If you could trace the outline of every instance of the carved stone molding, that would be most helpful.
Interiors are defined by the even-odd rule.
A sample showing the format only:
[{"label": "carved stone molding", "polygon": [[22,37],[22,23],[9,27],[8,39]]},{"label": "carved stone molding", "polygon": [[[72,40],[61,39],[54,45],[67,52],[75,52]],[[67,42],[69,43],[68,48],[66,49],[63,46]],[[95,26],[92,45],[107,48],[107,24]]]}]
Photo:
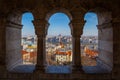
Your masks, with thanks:
[{"label": "carved stone molding", "polygon": [[6,26],[8,27],[15,28],[22,29],[23,25],[13,22],[9,21],[7,21]]},{"label": "carved stone molding", "polygon": [[19,24],[21,24],[22,16],[22,12],[18,10],[12,10],[12,11],[8,13],[7,20],[8,21],[13,22]]},{"label": "carved stone molding", "polygon": [[112,19],[112,13],[107,11],[102,11],[97,13],[98,19],[98,24],[100,25],[104,24],[111,23]]},{"label": "carved stone molding", "polygon": [[101,29],[112,28],[112,23],[104,23],[100,25],[97,25],[97,28],[101,30]]}]

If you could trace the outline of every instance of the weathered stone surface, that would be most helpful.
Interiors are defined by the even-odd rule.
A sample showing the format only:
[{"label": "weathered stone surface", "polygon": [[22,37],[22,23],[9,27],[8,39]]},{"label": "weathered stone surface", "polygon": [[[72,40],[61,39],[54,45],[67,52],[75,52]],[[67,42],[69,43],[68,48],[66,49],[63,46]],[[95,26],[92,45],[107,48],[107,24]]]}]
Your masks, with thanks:
[{"label": "weathered stone surface", "polygon": [[104,29],[99,29],[99,35],[100,33],[99,37],[99,40],[108,41],[113,41],[113,29],[111,28],[108,28]]},{"label": "weathered stone surface", "polygon": [[7,27],[6,30],[6,39],[11,41],[14,40],[20,40],[21,38],[21,29],[9,27]]},{"label": "weathered stone surface", "polygon": [[105,41],[99,40],[98,46],[100,47],[98,48],[112,53],[113,51],[113,42],[111,41]]},{"label": "weathered stone surface", "polygon": [[100,59],[109,66],[112,67],[113,65],[113,53],[108,52],[104,50],[100,49],[99,56]]},{"label": "weathered stone surface", "polygon": [[[119,5],[120,1],[118,0],[18,0],[10,0],[12,1],[4,0],[0,0],[0,51],[0,80],[119,80],[120,76],[120,65],[120,37],[119,35],[120,31],[120,19],[119,12],[120,14]],[[21,48],[20,47],[21,31],[20,29],[22,28],[21,21],[22,14],[27,11],[32,12],[36,20],[37,19],[42,19],[43,21],[47,20],[48,22],[48,18],[53,14],[57,12],[62,12],[68,15],[71,21],[77,19],[77,24],[73,24],[75,28],[71,27],[71,31],[74,36],[74,37],[79,35],[79,38],[82,32],[83,26],[83,24],[80,24],[79,21],[80,19],[80,22],[83,22],[83,17],[81,17],[81,15],[83,16],[86,12],[91,11],[95,12],[97,14],[98,18],[98,22],[99,28],[102,30],[99,30],[99,47],[101,55],[97,56],[108,64],[112,64],[112,59],[111,59],[113,56],[113,70],[111,73],[103,74],[87,74],[81,73],[61,74],[52,74],[42,73],[38,70],[37,72],[29,73],[20,73],[14,72],[16,73],[6,72],[6,69],[5,71],[7,64],[10,68],[10,66],[15,64],[16,67],[16,62],[20,63],[21,61],[21,57],[20,52]],[[36,33],[43,33],[41,39],[43,36],[44,38],[47,33],[47,27],[44,26],[49,24],[47,23],[43,25],[42,25],[45,28],[41,28],[43,30],[38,30],[39,28],[36,28]],[[109,69],[103,62],[99,60],[98,62],[101,66],[106,68]],[[44,53],[44,45],[42,45],[42,47],[38,53]],[[39,65],[43,65],[44,62],[39,61]],[[79,48],[78,44],[76,43],[73,45],[78,48]],[[80,52],[80,51],[75,48],[76,51],[73,52]],[[79,60],[77,56],[76,54],[76,59],[74,60]],[[80,61],[76,61],[77,65]],[[41,42],[41,44],[46,42],[39,41]],[[44,58],[40,59],[37,60],[43,60]],[[78,41],[74,41],[79,43],[79,39]],[[39,23],[38,25],[42,26],[41,25]],[[40,54],[39,57],[41,57]],[[6,60],[6,65],[5,63]]]}]

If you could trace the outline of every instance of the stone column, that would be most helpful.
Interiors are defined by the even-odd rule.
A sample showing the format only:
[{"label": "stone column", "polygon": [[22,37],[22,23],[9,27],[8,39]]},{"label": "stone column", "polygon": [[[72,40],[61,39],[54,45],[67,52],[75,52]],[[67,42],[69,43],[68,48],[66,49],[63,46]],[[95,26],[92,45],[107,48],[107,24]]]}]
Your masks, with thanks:
[{"label": "stone column", "polygon": [[72,31],[71,30],[72,37],[73,51],[73,66],[72,71],[73,73],[76,72],[74,73],[79,72],[83,72],[81,62],[81,51],[80,42],[80,38],[82,34],[83,28],[85,22],[80,20],[79,21],[77,20],[73,20],[70,22],[70,26]]},{"label": "stone column", "polygon": [[35,71],[44,72],[45,72],[45,40],[47,32],[46,33],[47,30],[48,22],[42,19],[43,20],[37,19],[39,20],[35,20],[33,21],[35,28],[35,32],[37,36],[38,40],[37,45],[37,62]]},{"label": "stone column", "polygon": [[6,51],[5,44],[5,34],[6,36],[5,32],[5,28],[6,20],[4,18],[0,18],[0,71],[1,73],[0,74],[3,74],[3,72],[6,68],[6,64],[5,61],[6,57],[5,59],[6,53],[5,49]]},{"label": "stone column", "polygon": [[113,75],[113,79],[119,79],[120,78],[119,74],[120,76],[120,68],[119,70],[120,66],[120,33],[119,35],[120,31],[120,17],[117,17],[112,20],[113,30],[113,42],[114,40],[113,47],[113,53],[114,51],[113,58],[113,71],[112,69]]}]

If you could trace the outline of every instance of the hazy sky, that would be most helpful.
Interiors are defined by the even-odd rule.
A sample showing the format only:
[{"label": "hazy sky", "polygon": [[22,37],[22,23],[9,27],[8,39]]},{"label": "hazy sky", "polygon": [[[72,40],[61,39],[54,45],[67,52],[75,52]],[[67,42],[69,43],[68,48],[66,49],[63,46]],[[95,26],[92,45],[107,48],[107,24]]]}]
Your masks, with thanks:
[{"label": "hazy sky", "polygon": [[[57,14],[53,14],[50,18],[49,21],[50,25],[48,29],[48,35],[56,35],[60,34],[65,35],[71,35],[71,33],[69,25],[70,20],[69,20],[68,16],[63,13],[55,13]],[[92,13],[87,13],[84,18],[84,20],[85,20],[87,21],[85,25],[84,26],[83,35],[97,35],[98,33],[96,25],[98,24],[97,19],[97,18],[96,14]],[[33,15],[30,13],[27,13],[23,14],[22,18],[22,22],[23,26],[22,33],[23,36],[31,35],[35,35],[34,28],[34,24],[33,26],[32,20],[34,20]]]}]

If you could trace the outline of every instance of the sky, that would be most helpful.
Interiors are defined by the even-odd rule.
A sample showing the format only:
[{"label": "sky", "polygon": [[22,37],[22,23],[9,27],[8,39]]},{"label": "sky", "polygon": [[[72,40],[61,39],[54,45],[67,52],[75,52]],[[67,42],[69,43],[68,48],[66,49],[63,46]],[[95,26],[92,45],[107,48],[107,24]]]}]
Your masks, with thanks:
[{"label": "sky", "polygon": [[[63,13],[56,13],[52,15],[49,20],[50,25],[49,26],[48,31],[48,35],[60,35],[58,34],[65,35],[71,35],[71,33],[69,23],[70,21],[67,15]],[[96,36],[98,35],[98,31],[96,25],[98,24],[97,15],[94,13],[86,13],[84,17],[84,20],[86,20],[86,22],[84,26],[83,35],[83,36],[87,36],[96,35]],[[34,26],[32,22],[34,19],[33,15],[31,14],[33,13],[24,13],[22,16],[22,26],[23,24],[22,32],[22,36],[26,36],[33,35],[31,36],[35,35]]]}]

